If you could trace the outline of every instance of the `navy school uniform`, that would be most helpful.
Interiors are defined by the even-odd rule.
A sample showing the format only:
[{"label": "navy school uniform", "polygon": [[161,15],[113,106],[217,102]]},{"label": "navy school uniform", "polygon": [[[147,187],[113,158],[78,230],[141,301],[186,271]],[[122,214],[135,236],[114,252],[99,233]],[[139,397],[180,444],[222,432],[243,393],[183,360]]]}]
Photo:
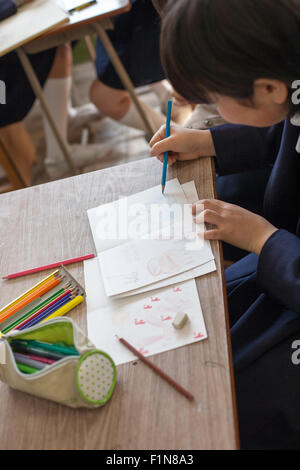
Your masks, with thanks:
[{"label": "navy school uniform", "polygon": [[[0,79],[5,83],[6,95],[5,99],[6,103],[0,105],[0,128],[23,120],[30,110],[35,100],[35,96],[30,84],[16,53],[14,51],[0,58]],[[35,54],[28,56],[30,61],[41,84],[44,85],[53,64],[55,53],[55,48]],[[5,19],[17,13],[17,8],[15,3],[11,0],[0,0],[0,21]]]},{"label": "navy school uniform", "polygon": [[[211,129],[217,155],[216,162],[219,176],[248,171],[269,171],[262,204],[262,215],[279,229],[266,242],[259,257],[251,253],[226,270],[226,277],[236,388],[241,444],[243,449],[291,449],[300,447],[300,366],[292,362],[293,342],[300,339],[300,211],[299,198],[300,176],[300,155],[296,150],[300,128],[286,121],[277,125],[262,129],[244,126],[226,125]],[[253,184],[252,193],[260,190]]]},{"label": "navy school uniform", "polygon": [[[162,80],[166,77],[160,61],[159,45],[160,27],[160,19],[158,14],[153,5],[151,0],[132,0],[132,7],[130,11],[114,18],[114,29],[107,32],[115,48],[135,87],[142,86]],[[123,85],[118,76],[100,39],[98,37],[96,47],[96,66],[98,78],[105,84],[110,87],[117,89],[124,89]]]},{"label": "navy school uniform", "polygon": [[[12,52],[0,58],[0,80],[4,81],[6,88],[6,104],[0,104],[0,128],[22,120],[27,115],[34,103],[36,97],[33,91],[18,57],[16,52]],[[56,48],[38,53],[28,55],[28,57],[42,86],[43,86],[50,72],[54,60]]]}]

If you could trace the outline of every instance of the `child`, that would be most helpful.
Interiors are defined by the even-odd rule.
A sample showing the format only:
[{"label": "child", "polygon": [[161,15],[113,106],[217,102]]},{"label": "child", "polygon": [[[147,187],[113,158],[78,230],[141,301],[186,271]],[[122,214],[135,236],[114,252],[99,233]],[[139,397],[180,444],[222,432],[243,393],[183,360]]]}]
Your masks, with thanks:
[{"label": "child", "polygon": [[[164,128],[157,132],[150,143],[152,154],[162,160],[164,151],[169,150],[169,164],[179,160],[188,160],[215,154],[218,173],[223,175],[273,166],[262,200],[263,216],[249,211],[244,208],[217,200],[203,200],[192,206],[196,220],[212,223],[214,227],[206,232],[205,238],[221,240],[251,253],[227,269],[226,273],[241,443],[242,448],[300,448],[300,371],[294,359],[296,340],[300,340],[300,217],[299,195],[300,175],[300,118],[299,91],[296,86],[300,76],[300,0],[174,0],[168,2],[164,10],[161,37],[161,55],[166,74],[177,92],[189,101],[196,103],[208,102],[215,103],[221,116],[230,124],[200,131],[173,126],[170,138],[164,139]],[[258,191],[254,185],[252,192]]]}]

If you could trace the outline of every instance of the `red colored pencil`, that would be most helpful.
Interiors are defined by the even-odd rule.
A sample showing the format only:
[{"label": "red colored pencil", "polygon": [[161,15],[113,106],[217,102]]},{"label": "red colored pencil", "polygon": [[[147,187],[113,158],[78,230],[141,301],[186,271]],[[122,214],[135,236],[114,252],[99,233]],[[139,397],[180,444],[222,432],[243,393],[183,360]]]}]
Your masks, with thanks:
[{"label": "red colored pencil", "polygon": [[31,274],[50,269],[54,268],[59,267],[62,265],[66,265],[71,264],[89,259],[93,258],[96,256],[94,254],[90,254],[88,255],[87,255],[58,262],[43,266],[42,267],[34,268],[16,273],[10,274],[6,276],[3,276],[2,279],[8,279],[6,280],[13,279],[19,277],[25,276]]},{"label": "red colored pencil", "polygon": [[25,355],[29,357],[28,358],[41,362],[48,364],[52,364],[57,361],[56,360],[51,359],[38,356],[29,354],[27,354]]},{"label": "red colored pencil", "polygon": [[130,350],[147,365],[152,369],[172,386],[180,393],[190,400],[193,400],[194,398],[192,394],[186,390],[179,384],[153,363],[137,350],[129,343],[123,338],[118,337],[119,341]]}]

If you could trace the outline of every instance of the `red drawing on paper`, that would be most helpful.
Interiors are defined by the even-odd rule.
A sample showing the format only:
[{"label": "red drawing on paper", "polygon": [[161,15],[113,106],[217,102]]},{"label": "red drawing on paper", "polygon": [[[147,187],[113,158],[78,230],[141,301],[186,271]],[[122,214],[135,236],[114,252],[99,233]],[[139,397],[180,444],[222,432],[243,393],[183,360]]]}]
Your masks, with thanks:
[{"label": "red drawing on paper", "polygon": [[172,320],[172,317],[171,316],[167,316],[165,317],[161,315],[160,317],[162,321],[165,321]]},{"label": "red drawing on paper", "polygon": [[151,302],[155,302],[160,301],[160,298],[156,297],[151,297]]},{"label": "red drawing on paper", "polygon": [[149,351],[144,349],[142,346],[139,350],[140,353],[144,355],[149,353]]},{"label": "red drawing on paper", "polygon": [[199,332],[200,333],[194,333],[194,339],[199,339],[205,336]]},{"label": "red drawing on paper", "polygon": [[150,305],[144,305],[144,307],[142,308],[146,309],[150,309],[153,307]]},{"label": "red drawing on paper", "polygon": [[179,287],[174,287],[173,290],[173,292],[182,292],[182,289]]},{"label": "red drawing on paper", "polygon": [[147,323],[143,320],[139,320],[135,319],[135,321],[134,319],[135,325],[141,325]]},{"label": "red drawing on paper", "polygon": [[193,260],[192,256],[190,252],[179,252],[173,248],[172,250],[168,250],[159,257],[153,257],[148,260],[147,267],[148,273],[153,276],[157,276],[163,274],[169,274],[173,273],[177,270],[183,266],[187,266],[191,264]]}]

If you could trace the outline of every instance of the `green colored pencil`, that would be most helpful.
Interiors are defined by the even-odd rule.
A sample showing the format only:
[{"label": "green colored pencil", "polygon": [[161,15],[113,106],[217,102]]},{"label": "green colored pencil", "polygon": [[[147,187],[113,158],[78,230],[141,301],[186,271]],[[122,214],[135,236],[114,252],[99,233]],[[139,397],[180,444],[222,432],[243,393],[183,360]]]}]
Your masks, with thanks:
[{"label": "green colored pencil", "polygon": [[40,370],[33,367],[17,362],[18,363],[16,363],[18,367],[21,372],[29,374],[34,373],[39,371]]},{"label": "green colored pencil", "polygon": [[16,320],[3,329],[2,332],[4,334],[8,332],[17,326],[40,309],[49,303],[57,297],[64,292],[65,289],[60,289],[60,290],[45,300],[41,303],[25,314],[17,320]]}]

